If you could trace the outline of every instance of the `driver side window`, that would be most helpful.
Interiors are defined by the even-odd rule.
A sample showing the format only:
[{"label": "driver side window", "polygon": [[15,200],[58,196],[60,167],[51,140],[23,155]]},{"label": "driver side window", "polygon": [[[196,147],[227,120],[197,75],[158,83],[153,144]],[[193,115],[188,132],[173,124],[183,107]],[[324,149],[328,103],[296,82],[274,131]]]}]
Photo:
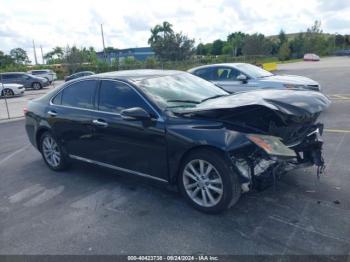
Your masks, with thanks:
[{"label": "driver side window", "polygon": [[236,79],[237,77],[240,73],[241,72],[233,68],[229,67],[217,67],[214,74],[216,82],[217,81],[236,81]]},{"label": "driver side window", "polygon": [[108,112],[119,113],[123,110],[129,108],[136,107],[140,107],[144,109],[148,112],[152,112],[149,107],[139,94],[129,86],[123,83],[114,81],[102,80],[100,89],[99,96],[98,110]]}]

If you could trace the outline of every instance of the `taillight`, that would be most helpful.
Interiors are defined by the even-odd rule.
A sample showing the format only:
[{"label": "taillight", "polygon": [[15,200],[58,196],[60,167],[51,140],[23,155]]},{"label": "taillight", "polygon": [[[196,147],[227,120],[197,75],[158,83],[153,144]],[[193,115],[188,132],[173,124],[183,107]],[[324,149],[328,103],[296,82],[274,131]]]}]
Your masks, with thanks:
[{"label": "taillight", "polygon": [[24,106],[23,111],[24,115],[26,115],[26,114],[28,111],[29,110],[25,107]]}]

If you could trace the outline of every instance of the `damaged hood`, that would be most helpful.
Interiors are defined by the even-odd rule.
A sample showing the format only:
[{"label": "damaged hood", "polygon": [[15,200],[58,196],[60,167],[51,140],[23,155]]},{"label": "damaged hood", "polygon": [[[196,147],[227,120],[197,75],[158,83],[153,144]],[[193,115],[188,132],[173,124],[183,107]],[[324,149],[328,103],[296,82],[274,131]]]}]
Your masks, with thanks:
[{"label": "damaged hood", "polygon": [[205,111],[228,109],[235,109],[250,106],[260,106],[286,114],[297,116],[302,116],[311,115],[322,112],[324,110],[330,105],[330,101],[326,96],[319,92],[300,90],[287,90],[260,90],[235,94],[216,98],[217,99],[210,99],[192,108],[185,109],[180,113],[197,113]]}]

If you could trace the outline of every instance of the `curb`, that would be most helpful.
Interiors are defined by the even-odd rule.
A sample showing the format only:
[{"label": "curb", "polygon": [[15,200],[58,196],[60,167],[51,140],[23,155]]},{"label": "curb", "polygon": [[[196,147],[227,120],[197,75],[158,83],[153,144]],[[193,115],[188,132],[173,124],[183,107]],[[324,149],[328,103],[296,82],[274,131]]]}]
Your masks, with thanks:
[{"label": "curb", "polygon": [[24,115],[23,117],[19,117],[8,119],[2,119],[0,120],[0,124],[12,122],[24,120],[25,119]]}]

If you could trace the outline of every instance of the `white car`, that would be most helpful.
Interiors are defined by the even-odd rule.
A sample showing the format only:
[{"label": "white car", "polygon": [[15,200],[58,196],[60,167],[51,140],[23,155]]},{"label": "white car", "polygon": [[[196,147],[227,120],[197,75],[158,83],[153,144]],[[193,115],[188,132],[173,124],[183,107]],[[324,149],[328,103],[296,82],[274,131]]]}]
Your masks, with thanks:
[{"label": "white car", "polygon": [[37,76],[45,78],[49,81],[50,85],[53,81],[57,80],[57,76],[55,72],[51,70],[47,69],[44,69],[40,70],[33,70],[26,72],[28,73]]},{"label": "white car", "polygon": [[204,79],[212,82],[218,86],[231,93],[261,89],[303,89],[317,91],[321,91],[321,87],[319,83],[309,78],[293,75],[276,75],[261,68],[247,63],[225,63],[221,64],[215,64],[202,66],[190,69],[188,72]]},{"label": "white car", "polygon": [[0,83],[0,96],[3,97],[10,97],[14,96],[23,95],[23,94],[25,90],[24,86],[20,84],[6,84]]},{"label": "white car", "polygon": [[320,61],[320,57],[318,55],[311,53],[307,53],[309,54],[305,54],[303,58],[304,61]]}]

